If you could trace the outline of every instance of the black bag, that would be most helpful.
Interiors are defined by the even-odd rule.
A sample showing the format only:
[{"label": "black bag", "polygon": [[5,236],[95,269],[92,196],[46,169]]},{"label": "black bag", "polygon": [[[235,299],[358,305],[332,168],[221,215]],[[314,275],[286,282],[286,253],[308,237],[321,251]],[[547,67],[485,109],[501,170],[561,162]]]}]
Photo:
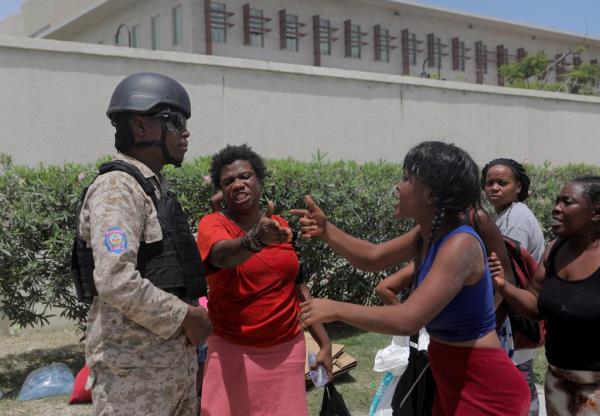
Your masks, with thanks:
[{"label": "black bag", "polygon": [[319,416],[351,416],[351,415],[340,393],[337,391],[332,383],[328,383],[324,388],[324,392],[322,404]]},{"label": "black bag", "polygon": [[429,359],[427,351],[419,350],[413,343],[418,345],[418,334],[411,336],[409,361],[406,369],[399,380],[394,393],[392,401],[393,416],[431,416],[436,387],[430,368]]}]

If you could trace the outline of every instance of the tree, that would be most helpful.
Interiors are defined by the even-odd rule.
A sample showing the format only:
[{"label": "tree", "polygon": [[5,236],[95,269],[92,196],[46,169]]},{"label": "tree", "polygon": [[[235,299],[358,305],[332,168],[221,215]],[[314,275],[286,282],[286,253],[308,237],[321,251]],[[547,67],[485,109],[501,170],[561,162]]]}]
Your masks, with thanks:
[{"label": "tree", "polygon": [[570,71],[565,82],[568,91],[572,93],[589,95],[594,93],[600,82],[600,66],[587,63],[589,64],[582,64]]},{"label": "tree", "polygon": [[548,65],[548,59],[543,51],[535,54],[529,55],[518,61],[501,66],[499,70],[501,74],[507,81],[509,85],[514,86],[515,83],[525,83],[525,88],[529,88],[529,84],[531,79],[538,76],[544,72]]},{"label": "tree", "polygon": [[520,88],[559,91],[580,94],[593,94],[600,81],[600,66],[592,64],[581,64],[573,67],[554,82],[550,82],[550,75],[556,72],[558,66],[564,65],[568,57],[578,55],[584,51],[585,47],[579,46],[573,49],[570,48],[559,56],[554,60],[549,60],[543,51],[525,57],[519,61],[504,65],[499,69],[500,73],[507,81],[508,86]]}]

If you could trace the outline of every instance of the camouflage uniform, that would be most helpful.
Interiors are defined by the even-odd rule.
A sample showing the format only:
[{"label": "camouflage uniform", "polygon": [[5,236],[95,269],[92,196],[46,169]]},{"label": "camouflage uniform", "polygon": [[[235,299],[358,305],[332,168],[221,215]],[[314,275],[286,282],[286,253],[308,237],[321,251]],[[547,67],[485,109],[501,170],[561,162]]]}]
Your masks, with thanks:
[{"label": "camouflage uniform", "polygon": [[[86,361],[90,371],[89,385],[93,386],[92,393],[95,415],[198,415],[198,404],[195,387],[197,369],[196,348],[188,343],[180,328],[189,306],[175,296],[157,288],[141,276],[136,267],[140,240],[149,243],[163,240],[162,232],[152,200],[145,193],[135,178],[125,172],[113,171],[98,177],[87,192],[80,215],[80,235],[93,250],[95,266],[94,280],[99,296],[95,297],[89,312],[86,339]],[[119,154],[114,158],[135,165],[146,178],[152,178],[159,198],[162,187],[159,179],[146,165],[124,154]]]}]

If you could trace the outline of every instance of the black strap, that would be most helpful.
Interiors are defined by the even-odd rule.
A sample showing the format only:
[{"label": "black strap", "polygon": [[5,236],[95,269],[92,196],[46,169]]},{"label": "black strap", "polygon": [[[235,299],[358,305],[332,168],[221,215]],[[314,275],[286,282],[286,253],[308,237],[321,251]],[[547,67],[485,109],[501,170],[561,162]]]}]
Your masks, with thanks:
[{"label": "black strap", "polygon": [[556,275],[556,270],[555,261],[558,251],[562,245],[568,241],[565,239],[558,238],[554,243],[550,250],[546,261],[544,265],[546,272],[546,276],[551,276]]},{"label": "black strap", "polygon": [[114,171],[121,171],[127,173],[136,179],[145,192],[152,200],[156,208],[158,205],[158,201],[156,197],[156,188],[152,182],[144,176],[138,168],[126,162],[119,160],[114,160],[102,164],[99,169],[99,175]]}]

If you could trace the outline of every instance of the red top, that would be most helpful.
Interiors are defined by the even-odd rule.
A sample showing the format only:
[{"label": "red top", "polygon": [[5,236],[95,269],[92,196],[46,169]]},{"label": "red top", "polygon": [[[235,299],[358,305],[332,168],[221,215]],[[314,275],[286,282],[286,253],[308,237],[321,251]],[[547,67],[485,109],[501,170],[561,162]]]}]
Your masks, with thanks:
[{"label": "red top", "polygon": [[[299,301],[295,289],[295,282],[299,268],[298,258],[291,243],[269,245],[237,267],[230,269],[219,269],[206,262],[206,274],[209,291],[208,309],[214,333],[234,343],[258,347],[272,346],[288,341],[297,335],[301,330],[298,319],[299,309]],[[199,221],[197,243],[203,262],[207,259],[214,244],[220,241],[238,238],[244,235],[245,231],[222,213],[213,213],[205,216]],[[274,215],[272,218],[284,226],[290,226],[283,218]]]}]

